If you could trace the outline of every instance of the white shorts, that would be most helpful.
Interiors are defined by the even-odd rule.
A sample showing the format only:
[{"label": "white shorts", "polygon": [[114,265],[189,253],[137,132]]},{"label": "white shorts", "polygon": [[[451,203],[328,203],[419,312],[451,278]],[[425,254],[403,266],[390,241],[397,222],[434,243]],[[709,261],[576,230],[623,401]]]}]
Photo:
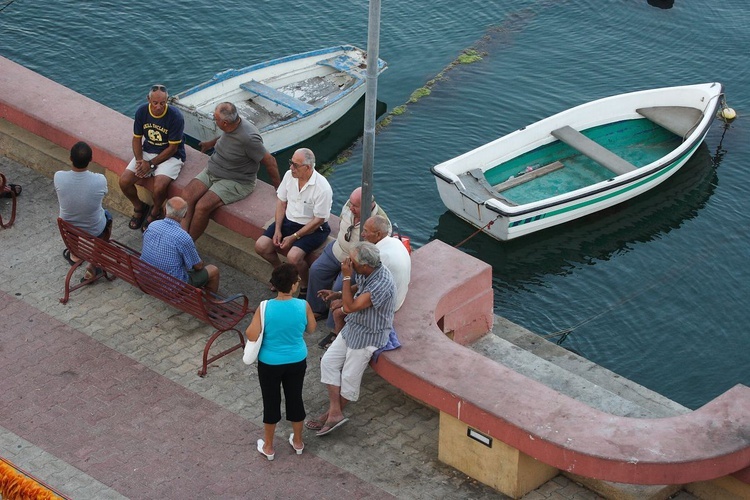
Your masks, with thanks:
[{"label": "white shorts", "polygon": [[[146,176],[147,177],[154,175],[165,175],[169,177],[173,180],[177,178],[184,163],[179,158],[171,157],[169,159],[159,164],[155,170]],[[134,157],[125,169],[135,172],[136,170],[136,160]],[[159,155],[157,154],[144,152],[142,154],[144,160],[150,160]]]},{"label": "white shorts", "polygon": [[340,386],[340,396],[349,401],[357,401],[359,397],[361,380],[373,353],[378,349],[372,345],[361,349],[349,349],[340,333],[326,351],[320,363],[321,377],[321,383],[328,385]]}]

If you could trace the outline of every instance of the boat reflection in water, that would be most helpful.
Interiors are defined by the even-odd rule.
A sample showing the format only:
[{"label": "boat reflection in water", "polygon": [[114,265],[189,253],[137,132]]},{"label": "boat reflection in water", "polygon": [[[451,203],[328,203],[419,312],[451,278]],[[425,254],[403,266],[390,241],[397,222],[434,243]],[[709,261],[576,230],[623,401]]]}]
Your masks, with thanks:
[{"label": "boat reflection in water", "polygon": [[493,287],[497,290],[514,290],[549,274],[566,275],[579,264],[589,264],[597,260],[608,260],[614,253],[630,251],[633,243],[650,241],[677,228],[698,214],[714,191],[717,181],[716,164],[704,142],[688,162],[674,176],[652,190],[616,206],[568,223],[515,240],[500,242],[480,232],[464,242],[474,231],[455,215],[448,211],[441,216],[431,239],[439,239],[454,246],[460,243],[461,250],[491,265],[493,269]]}]

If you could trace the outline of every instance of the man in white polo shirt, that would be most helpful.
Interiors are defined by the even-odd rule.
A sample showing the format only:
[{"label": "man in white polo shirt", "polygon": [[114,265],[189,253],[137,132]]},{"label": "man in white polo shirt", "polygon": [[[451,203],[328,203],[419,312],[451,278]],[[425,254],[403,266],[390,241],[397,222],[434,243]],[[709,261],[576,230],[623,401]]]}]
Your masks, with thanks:
[{"label": "man in white polo shirt", "polygon": [[282,264],[278,254],[286,256],[288,262],[296,266],[301,278],[300,296],[305,297],[309,271],[306,255],[324,244],[331,231],[328,222],[332,205],[332,190],[327,180],[315,170],[315,157],[312,151],[306,148],[296,150],[289,163],[290,168],[285,174],[277,191],[275,220],[255,243],[255,251],[275,268]]}]

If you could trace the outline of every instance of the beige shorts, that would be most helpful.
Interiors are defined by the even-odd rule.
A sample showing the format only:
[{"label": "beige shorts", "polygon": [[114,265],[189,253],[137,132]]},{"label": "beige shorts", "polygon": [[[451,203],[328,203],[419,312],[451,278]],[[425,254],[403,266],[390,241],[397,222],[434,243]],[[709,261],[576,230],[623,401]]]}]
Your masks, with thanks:
[{"label": "beige shorts", "polygon": [[219,178],[209,173],[207,169],[206,168],[194,177],[205,185],[222,200],[222,202],[226,205],[243,199],[252,193],[255,187],[255,181],[244,183],[239,182],[235,180]]},{"label": "beige shorts", "polygon": [[360,349],[349,349],[340,333],[326,351],[320,362],[321,382],[327,385],[340,386],[340,396],[351,402],[359,400],[361,380],[371,358],[377,347],[370,346]]},{"label": "beige shorts", "polygon": [[[153,175],[165,175],[174,180],[179,174],[184,163],[179,159],[175,157],[172,157],[158,165],[156,169],[145,177],[149,177]],[[135,172],[136,170],[136,160],[134,157],[125,169]],[[149,160],[155,158],[158,154],[143,152],[143,160]]]}]

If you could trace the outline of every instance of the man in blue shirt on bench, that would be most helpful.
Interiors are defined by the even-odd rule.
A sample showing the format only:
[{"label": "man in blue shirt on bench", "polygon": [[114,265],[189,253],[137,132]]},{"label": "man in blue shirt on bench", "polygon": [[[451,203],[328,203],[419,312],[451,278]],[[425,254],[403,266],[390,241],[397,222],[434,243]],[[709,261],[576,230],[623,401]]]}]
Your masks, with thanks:
[{"label": "man in blue shirt on bench", "polygon": [[187,203],[181,197],[173,197],[166,202],[166,218],[150,223],[143,236],[142,260],[191,285],[217,293],[219,285],[219,269],[212,265],[205,265],[199,256],[193,240],[187,232],[181,228],[180,224],[187,210]]}]

